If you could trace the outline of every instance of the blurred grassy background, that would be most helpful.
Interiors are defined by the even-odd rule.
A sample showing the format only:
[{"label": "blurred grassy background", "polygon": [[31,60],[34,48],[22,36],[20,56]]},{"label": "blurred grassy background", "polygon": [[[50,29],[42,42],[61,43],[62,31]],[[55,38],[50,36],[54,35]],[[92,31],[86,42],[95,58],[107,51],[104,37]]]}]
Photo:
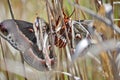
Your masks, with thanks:
[{"label": "blurred grassy background", "polygon": [[[37,15],[41,17],[47,21],[48,21],[46,7],[45,0],[10,0],[14,14],[16,20],[17,19],[28,21],[33,23]],[[106,72],[102,72],[105,71],[101,69],[104,68],[99,65],[96,61],[89,57],[87,57],[83,59],[78,59],[77,62],[75,62],[73,71],[72,71],[74,75],[75,75],[82,78],[82,80],[113,80],[113,78],[111,79],[107,77],[110,77],[108,76],[113,74],[109,74],[108,74],[106,70]],[[26,64],[25,64],[27,67],[24,76],[27,75],[27,79],[22,76],[9,72],[0,69],[0,79],[3,80],[38,80],[49,80],[50,74],[50,72],[41,72],[31,68]],[[0,0],[0,22],[6,19],[11,19],[11,17],[8,6],[7,0]],[[7,56],[7,58],[13,58],[11,59],[21,61],[20,56],[20,55],[15,53],[19,53],[13,49],[9,50],[9,47],[6,46],[6,43],[3,39],[1,44],[4,45],[5,50],[8,50],[4,52]],[[95,0],[79,0],[79,4],[84,6],[90,9],[95,11],[96,13],[96,7],[94,1]],[[85,14],[86,13],[81,11],[77,9],[76,9],[76,13],[78,14],[73,14],[72,19],[92,19],[92,17],[87,14]],[[67,0],[62,0],[64,1],[63,4],[65,11],[68,14],[66,15],[70,15],[72,12],[74,8],[74,7],[69,4]],[[114,17],[115,19],[119,19],[120,17],[120,4],[115,4],[114,6],[113,4],[114,10]],[[64,75],[59,75],[59,79],[58,77],[57,79],[58,75],[57,76],[53,76],[55,77],[51,79],[58,80],[72,80],[72,79]],[[118,0],[103,0],[105,4],[106,3],[111,3],[111,1],[120,1]],[[1,63],[3,60],[3,56],[4,56],[1,51],[0,53],[0,57]],[[64,57],[67,55],[65,54],[58,54],[63,56],[61,57]],[[66,71],[71,72],[70,70],[63,69],[63,71]],[[64,64],[59,64],[60,66],[64,66]],[[108,67],[110,66],[106,66],[107,67],[103,69],[109,68]],[[120,22],[116,21],[114,22],[118,23]],[[77,15],[77,17],[74,16]],[[66,60],[64,58],[62,59]],[[84,15],[82,14],[84,13]],[[61,53],[60,51],[59,53]],[[108,63],[107,61],[106,63]],[[1,66],[3,66],[2,64]],[[14,66],[13,64],[12,66]],[[119,26],[120,28],[120,25]]]},{"label": "blurred grassy background", "polygon": [[[24,0],[10,0],[13,10],[15,18],[18,19],[24,20],[27,21],[34,22],[34,20],[37,14],[41,17],[47,20],[47,17],[45,4],[44,0],[28,0],[30,1]],[[8,6],[7,0],[0,0],[0,7],[1,11],[0,18],[1,21],[5,19],[11,18],[11,17]]]}]

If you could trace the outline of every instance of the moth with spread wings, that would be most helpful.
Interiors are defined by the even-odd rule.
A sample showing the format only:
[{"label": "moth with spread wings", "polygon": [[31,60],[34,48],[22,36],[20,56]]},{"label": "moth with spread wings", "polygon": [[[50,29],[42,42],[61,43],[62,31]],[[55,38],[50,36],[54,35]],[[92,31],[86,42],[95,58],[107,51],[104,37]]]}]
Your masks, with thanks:
[{"label": "moth with spread wings", "polygon": [[[53,61],[53,56],[51,57],[47,56],[49,57],[45,57],[44,55],[44,51],[39,49],[38,45],[37,44],[37,40],[33,26],[33,24],[32,23],[20,20],[16,20],[11,19],[7,20],[6,20],[0,23],[0,35],[6,40],[16,49],[21,52],[24,59],[27,63],[36,69],[42,71],[50,70],[50,67],[51,69],[54,63],[50,63]],[[46,59],[49,60],[50,65],[49,65],[46,63]],[[47,34],[46,35],[47,37]]]}]

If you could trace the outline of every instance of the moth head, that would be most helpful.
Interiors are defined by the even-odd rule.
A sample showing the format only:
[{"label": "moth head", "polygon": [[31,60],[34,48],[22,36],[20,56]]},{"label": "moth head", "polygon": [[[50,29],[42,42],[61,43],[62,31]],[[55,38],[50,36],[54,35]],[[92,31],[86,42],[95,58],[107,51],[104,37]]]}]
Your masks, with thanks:
[{"label": "moth head", "polygon": [[14,20],[11,20],[10,19],[6,20],[0,23],[0,35],[5,38],[6,37],[10,34],[15,32],[16,30],[17,32],[16,23],[15,24]]},{"label": "moth head", "polygon": [[15,24],[14,20],[9,19],[7,20],[6,20],[0,23],[0,36],[9,42],[14,48],[18,49],[17,46],[17,41],[15,40],[19,37],[14,36],[18,34],[17,31],[18,33],[16,23]]},{"label": "moth head", "polygon": [[2,24],[4,23],[0,23],[0,35],[4,37],[6,37],[9,33],[7,27]]}]

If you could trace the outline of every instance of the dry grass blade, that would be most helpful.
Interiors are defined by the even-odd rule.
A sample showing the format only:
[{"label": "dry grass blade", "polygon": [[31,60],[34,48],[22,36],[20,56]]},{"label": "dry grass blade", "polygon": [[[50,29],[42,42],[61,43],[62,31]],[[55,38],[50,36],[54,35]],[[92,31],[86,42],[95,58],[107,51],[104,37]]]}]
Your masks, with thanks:
[{"label": "dry grass blade", "polygon": [[120,4],[120,2],[118,1],[114,1],[113,4]]},{"label": "dry grass blade", "polygon": [[[105,40],[107,41],[103,41],[98,43],[94,45],[94,44],[90,46],[90,49],[89,47],[88,52],[92,53],[94,55],[99,55],[101,51],[104,51],[113,50],[117,48],[116,44],[117,46],[118,42],[119,41],[111,40]],[[96,50],[93,49],[97,48],[96,49]],[[111,45],[112,45],[112,46],[111,47]]]},{"label": "dry grass blade", "polygon": [[7,80],[7,78],[1,71],[0,73],[0,79],[3,80]]},{"label": "dry grass blade", "polygon": [[91,43],[88,39],[84,39],[80,41],[76,47],[76,49],[74,55],[72,57],[72,61],[73,61],[79,57],[80,55],[81,57],[86,54],[83,54],[83,50],[84,52],[85,50]]},{"label": "dry grass blade", "polygon": [[117,32],[120,33],[120,28],[118,28],[118,26],[111,23],[111,22],[112,21],[107,18],[97,14],[93,11],[85,7],[79,5],[71,2],[70,0],[69,2],[70,4],[80,9],[81,10],[85,11],[87,13],[93,17],[96,18],[104,23],[113,29]]},{"label": "dry grass blade", "polygon": [[[4,67],[7,68],[6,65],[6,64],[5,60],[4,59],[5,55],[4,51],[1,40],[3,39],[0,38],[1,50],[3,57],[3,59],[4,61],[3,61],[5,65]],[[6,74],[6,78],[9,79],[8,73],[9,74],[7,70],[5,73]],[[2,67],[3,65],[0,66],[0,71],[2,71]],[[2,62],[2,58],[0,58],[1,61],[0,62]]]},{"label": "dry grass blade", "polygon": [[[12,67],[13,64],[11,64],[11,66],[9,65],[8,61],[6,61],[6,57],[7,59],[10,59],[14,61],[17,60],[14,56],[16,55],[17,58],[17,54],[16,54],[16,51],[14,52],[11,51],[12,49],[10,50],[10,47],[12,46],[8,45],[8,43],[2,39],[0,40],[3,42],[1,43],[1,48],[3,52],[2,53],[3,53],[3,58],[1,59],[1,70],[6,72],[6,75],[9,75],[7,76],[7,80],[9,80],[9,79],[19,78],[17,76],[15,76],[13,74],[11,74],[11,72],[8,69],[10,69],[10,67]],[[24,78],[24,76],[25,76],[25,80],[27,80],[25,75],[27,75],[25,74],[25,68],[24,68],[24,65],[19,66],[21,67],[21,71],[23,71],[24,73],[23,74],[24,76],[23,77],[21,77],[21,79]],[[9,47],[10,46],[10,47]],[[21,61],[22,62],[22,61]],[[9,67],[10,66],[10,67]],[[14,68],[13,69],[14,69]]]},{"label": "dry grass blade", "polygon": [[[25,55],[21,56],[14,50],[2,39],[1,38],[0,46],[1,44],[0,53],[0,80],[119,80],[120,78],[120,41],[119,43],[120,37],[120,29],[119,8],[120,1],[118,0],[62,0],[47,0],[43,1],[37,0],[28,0],[30,1],[24,0],[12,0],[10,3],[12,4],[12,8],[14,12],[15,19],[17,19],[34,22],[34,18],[36,13],[37,13],[37,19],[39,15],[40,17],[38,21],[40,21],[36,24],[38,24],[38,31],[34,31],[38,34],[35,37],[37,36],[38,41],[36,42],[32,42],[32,44],[34,44],[38,46],[40,50],[37,49],[32,45],[32,51],[34,51],[35,55],[39,56],[39,51],[43,51],[43,56],[46,58],[38,57],[33,60],[34,57],[31,57],[31,55],[29,51]],[[7,19],[11,16],[7,7],[8,7],[7,1],[0,0],[0,8],[1,12],[0,14],[1,20]],[[44,67],[40,67],[41,64],[32,64],[41,59],[48,61],[48,62],[44,65],[52,71],[39,71],[40,70],[44,70],[46,68]],[[33,68],[25,63],[24,64],[24,59],[22,57],[26,57],[27,60],[28,58],[29,63],[38,68],[40,68],[39,70],[33,69]],[[53,64],[56,64],[53,69],[49,67],[49,60],[46,59],[53,59],[53,56],[55,56],[55,60]],[[34,36],[29,31],[23,34],[25,35],[25,36],[29,34],[29,36],[26,36],[32,41],[29,37]],[[48,29],[45,32],[45,27],[44,23],[47,24]],[[24,50],[26,45],[21,45]],[[21,36],[16,38],[20,38],[17,40],[22,40]],[[72,16],[66,16],[70,14],[71,14],[72,12]],[[41,16],[45,20],[41,20]],[[105,4],[105,2],[109,3],[110,4]],[[1,33],[1,29],[0,27],[0,31]],[[114,14],[114,19],[113,17]]]},{"label": "dry grass blade", "polygon": [[[23,70],[23,68],[24,64],[20,63],[22,62],[16,61],[9,59],[4,58],[7,63],[7,66],[9,67],[6,68],[3,66],[0,68],[4,71],[8,71],[9,73],[9,77],[11,72],[13,75],[18,75],[18,77],[16,77],[16,79],[19,78],[17,79],[26,80],[24,79],[31,80],[36,80],[43,79],[43,80],[46,78],[44,76],[48,75],[49,77],[48,73],[44,73],[44,74],[39,72],[35,70],[30,68],[31,67],[26,66],[26,71],[25,69],[26,72],[26,76]],[[7,78],[10,78],[6,80],[14,80],[15,78],[11,79],[10,77]],[[5,65],[4,64],[4,63],[2,60],[1,65]],[[14,66],[11,65],[15,64],[14,65]],[[40,74],[42,75],[39,75]],[[14,77],[15,77],[16,76],[14,76]],[[20,77],[21,77],[21,78],[20,79]],[[22,77],[23,77],[23,78],[22,79]]]},{"label": "dry grass blade", "polygon": [[7,0],[9,7],[9,8],[11,15],[12,19],[14,19],[14,16],[11,5],[9,0]]}]

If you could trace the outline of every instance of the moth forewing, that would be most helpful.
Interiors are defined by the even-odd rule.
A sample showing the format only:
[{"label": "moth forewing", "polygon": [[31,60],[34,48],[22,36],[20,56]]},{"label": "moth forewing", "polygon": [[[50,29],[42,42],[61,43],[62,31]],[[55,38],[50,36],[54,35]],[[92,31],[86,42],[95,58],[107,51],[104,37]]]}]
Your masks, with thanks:
[{"label": "moth forewing", "polygon": [[34,55],[32,48],[30,48],[24,52],[23,56],[25,61],[30,65],[36,69],[41,71],[45,71],[48,70],[48,69],[45,63],[45,60],[41,59],[38,57]]},{"label": "moth forewing", "polygon": [[29,37],[27,37],[22,33],[18,27],[21,27],[19,26],[18,26],[16,22],[13,20],[6,20],[2,22],[2,25],[8,30],[9,34],[8,35],[10,36],[7,36],[3,35],[3,36],[11,45],[22,53],[24,59],[28,64],[37,69],[41,71],[46,70],[47,70],[47,68],[46,64],[43,59],[45,58],[41,56],[43,55],[42,51],[39,50],[37,46],[34,46],[37,44],[33,44],[33,43],[32,41],[27,38]]}]

